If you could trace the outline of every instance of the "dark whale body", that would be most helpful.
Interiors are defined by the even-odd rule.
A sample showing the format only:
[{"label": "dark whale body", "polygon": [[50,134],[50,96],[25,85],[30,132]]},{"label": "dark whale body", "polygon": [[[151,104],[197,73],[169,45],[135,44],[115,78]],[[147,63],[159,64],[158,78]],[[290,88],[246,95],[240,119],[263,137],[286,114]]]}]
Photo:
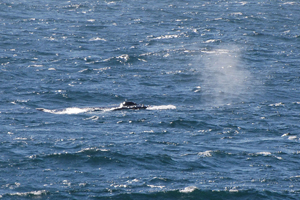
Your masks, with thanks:
[{"label": "dark whale body", "polygon": [[122,103],[121,102],[120,106],[113,110],[117,110],[130,109],[145,109],[148,107],[142,104],[137,104],[133,102],[127,101],[126,101]]}]

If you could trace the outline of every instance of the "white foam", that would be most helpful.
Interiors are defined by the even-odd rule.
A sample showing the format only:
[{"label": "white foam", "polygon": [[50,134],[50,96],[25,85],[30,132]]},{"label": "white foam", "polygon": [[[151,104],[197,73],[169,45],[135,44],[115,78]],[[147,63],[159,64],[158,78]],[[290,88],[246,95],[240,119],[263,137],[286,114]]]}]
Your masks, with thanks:
[{"label": "white foam", "polygon": [[291,140],[297,139],[297,136],[289,136],[288,139]]},{"label": "white foam", "polygon": [[249,2],[242,1],[244,2],[238,2],[242,5],[245,5]]},{"label": "white foam", "polygon": [[45,109],[42,111],[54,114],[77,114],[87,112],[91,110],[90,108],[84,108],[70,107],[72,108],[67,108],[63,110],[51,110]]},{"label": "white foam", "polygon": [[135,182],[139,182],[139,180],[138,179],[135,179],[131,180],[125,181],[130,184],[131,184]]},{"label": "white foam", "polygon": [[99,71],[103,71],[111,69],[111,67],[104,67],[102,68],[94,69],[92,70]]},{"label": "white foam", "polygon": [[172,109],[176,109],[176,106],[172,105],[162,105],[158,106],[151,106],[145,109],[150,110],[161,110]]},{"label": "white foam", "polygon": [[100,151],[105,152],[110,150],[106,149],[101,149],[94,147],[90,147],[92,148],[86,148],[79,151],[76,153],[82,153],[86,151]]},{"label": "white foam", "polygon": [[271,104],[268,105],[273,107],[274,106],[278,107],[279,106],[284,106],[284,103],[280,102],[279,103]]},{"label": "white foam", "polygon": [[216,39],[211,39],[204,41],[204,43],[211,43],[217,41]]},{"label": "white foam", "polygon": [[271,153],[269,152],[258,152],[257,155],[265,155],[263,156],[271,155]]},{"label": "white foam", "polygon": [[117,58],[125,60],[123,61],[128,61],[129,59],[129,55],[127,54],[122,54],[122,55],[115,57]]},{"label": "white foam", "polygon": [[108,41],[106,39],[97,37],[93,37],[95,38],[92,38],[88,41]]},{"label": "white foam", "polygon": [[148,187],[155,188],[160,188],[161,189],[165,187],[166,186],[159,186],[151,185],[147,185]]},{"label": "white foam", "polygon": [[116,4],[116,2],[114,1],[110,1],[112,2],[105,2],[109,5],[112,4]]},{"label": "white foam", "polygon": [[229,192],[240,192],[236,189],[230,189]]},{"label": "white foam", "polygon": [[231,15],[243,15],[243,13],[239,12],[233,12],[235,13],[231,13]]},{"label": "white foam", "polygon": [[152,130],[148,131],[142,131],[145,133],[154,133],[154,131]]},{"label": "white foam", "polygon": [[171,39],[179,37],[179,35],[163,35],[155,38],[153,38],[157,40],[164,39]]},{"label": "white foam", "polygon": [[297,176],[292,176],[289,178],[300,178],[300,175],[295,175]]},{"label": "white foam", "polygon": [[189,193],[194,191],[198,188],[195,186],[189,186],[179,191],[182,193]]},{"label": "white foam", "polygon": [[33,65],[28,66],[30,67],[43,67],[43,65],[40,65],[37,64]]},{"label": "white foam", "polygon": [[117,187],[122,188],[127,188],[127,185],[121,184],[120,185],[116,184],[112,184],[109,186],[112,186],[116,188],[119,188]]},{"label": "white foam", "polygon": [[297,3],[295,2],[287,2],[283,3],[283,5],[293,5]]},{"label": "white foam", "polygon": [[71,182],[67,180],[63,180],[63,182],[62,182],[64,185],[71,186]]},{"label": "white foam", "polygon": [[17,196],[23,196],[32,195],[39,196],[47,193],[47,191],[45,190],[41,190],[37,191],[25,192],[19,192],[10,194],[10,195]]},{"label": "white foam", "polygon": [[203,157],[211,157],[212,156],[211,152],[213,151],[209,150],[208,151],[200,152],[199,151],[198,156]]},{"label": "white foam", "polygon": [[27,140],[28,138],[17,137],[13,140]]}]

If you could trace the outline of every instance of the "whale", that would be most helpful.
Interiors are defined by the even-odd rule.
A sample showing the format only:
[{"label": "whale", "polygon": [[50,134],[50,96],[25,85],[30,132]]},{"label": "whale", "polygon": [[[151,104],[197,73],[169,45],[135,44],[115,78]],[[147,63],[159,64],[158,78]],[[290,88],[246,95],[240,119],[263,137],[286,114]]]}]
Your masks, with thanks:
[{"label": "whale", "polygon": [[111,109],[109,110],[124,110],[129,109],[134,110],[145,109],[149,107],[142,104],[138,104],[134,102],[130,101],[125,101],[123,102],[118,106],[120,107],[96,107],[90,108],[94,111],[103,110]]},{"label": "whale", "polygon": [[40,108],[36,108],[36,110],[48,113],[57,114],[76,114],[89,112],[100,111],[109,111],[128,110],[138,110],[142,109],[149,110],[161,110],[172,109],[176,109],[176,106],[172,105],[150,105],[138,104],[134,102],[130,101],[124,101],[118,106],[98,107],[85,107],[81,108],[77,107],[71,107],[60,109],[52,109]]},{"label": "whale", "polygon": [[124,101],[118,106],[102,107],[98,107],[80,108],[73,108],[57,109],[51,110],[44,108],[36,108],[36,110],[45,112],[57,114],[74,113],[88,112],[99,111],[105,111],[124,110],[133,110],[146,109],[150,107],[143,104],[138,104],[134,102],[130,101]]},{"label": "whale", "polygon": [[142,104],[137,104],[133,102],[129,101],[125,101],[121,103],[119,107],[114,110],[132,109],[134,110],[141,109],[145,109],[149,106],[146,106]]}]

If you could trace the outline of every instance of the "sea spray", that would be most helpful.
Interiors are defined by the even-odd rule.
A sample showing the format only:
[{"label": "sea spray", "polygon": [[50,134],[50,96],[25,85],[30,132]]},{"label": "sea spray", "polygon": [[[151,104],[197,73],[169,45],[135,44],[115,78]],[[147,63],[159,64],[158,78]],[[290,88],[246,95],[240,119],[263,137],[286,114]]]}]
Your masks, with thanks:
[{"label": "sea spray", "polygon": [[241,49],[234,45],[226,45],[216,49],[201,51],[202,55],[197,58],[197,67],[201,73],[201,80],[203,85],[201,85],[202,99],[206,103],[217,105],[230,104],[237,101],[242,100],[246,95],[246,93],[249,94],[249,87],[251,74],[245,67],[241,61],[240,57],[241,53]]}]

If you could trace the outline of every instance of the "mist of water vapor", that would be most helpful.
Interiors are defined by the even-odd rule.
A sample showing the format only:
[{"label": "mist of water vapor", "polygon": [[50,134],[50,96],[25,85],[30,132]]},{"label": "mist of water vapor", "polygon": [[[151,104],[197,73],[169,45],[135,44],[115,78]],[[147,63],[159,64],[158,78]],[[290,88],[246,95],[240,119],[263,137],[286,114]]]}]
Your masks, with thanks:
[{"label": "mist of water vapor", "polygon": [[201,57],[197,59],[198,66],[201,73],[201,79],[202,83],[201,87],[202,99],[207,103],[217,105],[230,104],[238,101],[242,101],[249,93],[249,86],[251,79],[251,75],[249,71],[243,65],[240,59],[241,51],[237,46],[228,46],[228,45],[220,48],[207,51],[202,51]]}]

